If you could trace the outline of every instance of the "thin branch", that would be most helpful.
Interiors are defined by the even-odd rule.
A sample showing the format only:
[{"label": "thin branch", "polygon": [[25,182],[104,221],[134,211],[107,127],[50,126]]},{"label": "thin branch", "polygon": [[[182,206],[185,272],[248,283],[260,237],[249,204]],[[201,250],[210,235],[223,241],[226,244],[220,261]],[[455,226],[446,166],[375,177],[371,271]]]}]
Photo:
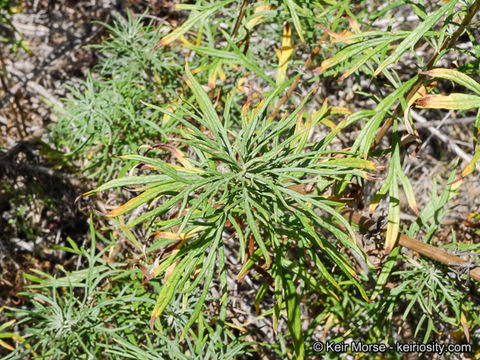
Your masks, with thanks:
[{"label": "thin branch", "polygon": [[[446,265],[457,267],[468,264],[469,262],[461,258],[436,247],[417,240],[401,233],[398,239],[398,244],[431,259]],[[375,221],[356,212],[351,209],[344,209],[341,214],[349,221],[368,231],[375,228]],[[480,282],[480,267],[476,267],[470,271],[470,276]],[[386,229],[382,230],[382,231],[385,236]]]}]

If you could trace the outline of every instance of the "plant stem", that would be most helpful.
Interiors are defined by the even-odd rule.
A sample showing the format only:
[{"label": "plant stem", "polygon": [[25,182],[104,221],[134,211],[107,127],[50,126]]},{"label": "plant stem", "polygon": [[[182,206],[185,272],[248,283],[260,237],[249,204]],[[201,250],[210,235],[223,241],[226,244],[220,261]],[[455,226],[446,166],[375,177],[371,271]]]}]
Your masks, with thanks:
[{"label": "plant stem", "polygon": [[[457,256],[456,256],[436,247],[417,240],[408,236],[403,234],[399,234],[398,244],[418,253],[424,256],[448,266],[453,266],[458,267],[468,262]],[[349,221],[357,225],[361,228],[368,231],[374,229],[375,223],[372,219],[364,216],[348,208],[341,211],[342,215]],[[480,267],[475,267],[470,272],[470,276],[480,282]],[[382,233],[385,234],[386,229],[382,229]]]}]

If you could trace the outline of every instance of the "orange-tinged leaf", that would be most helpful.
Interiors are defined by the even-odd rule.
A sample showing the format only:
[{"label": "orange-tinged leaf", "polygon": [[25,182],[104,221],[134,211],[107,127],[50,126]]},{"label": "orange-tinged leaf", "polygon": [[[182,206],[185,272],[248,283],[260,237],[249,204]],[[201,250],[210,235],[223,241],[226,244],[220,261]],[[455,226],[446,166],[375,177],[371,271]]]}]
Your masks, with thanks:
[{"label": "orange-tinged leaf", "polygon": [[11,346],[11,345],[0,339],[0,346],[1,346],[11,351],[14,351],[15,349],[15,348]]},{"label": "orange-tinged leaf", "polygon": [[319,25],[325,32],[333,38],[330,42],[332,43],[341,42],[345,42],[346,44],[350,44],[355,42],[355,40],[349,39],[348,38],[353,35],[355,35],[353,33],[347,30],[343,30],[341,33],[337,33],[333,32],[329,29],[322,25]]},{"label": "orange-tinged leaf", "polygon": [[211,89],[215,89],[216,87],[217,72],[217,68],[215,67],[209,72],[208,77],[208,85]]},{"label": "orange-tinged leaf", "polygon": [[358,33],[360,32],[360,28],[358,23],[355,19],[348,15],[346,17],[351,27],[354,31]]},{"label": "orange-tinged leaf", "polygon": [[156,321],[157,317],[158,316],[152,315],[150,319],[149,325],[150,325],[151,332],[154,333],[154,325]]}]

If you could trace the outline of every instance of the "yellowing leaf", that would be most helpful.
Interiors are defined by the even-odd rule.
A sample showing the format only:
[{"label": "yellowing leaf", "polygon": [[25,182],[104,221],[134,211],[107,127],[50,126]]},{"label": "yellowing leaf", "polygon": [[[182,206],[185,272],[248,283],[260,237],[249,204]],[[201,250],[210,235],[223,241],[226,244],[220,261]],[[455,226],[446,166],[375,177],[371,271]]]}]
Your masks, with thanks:
[{"label": "yellowing leaf", "polygon": [[428,71],[421,72],[421,74],[433,77],[446,79],[454,82],[471,90],[480,95],[480,84],[471,78],[467,75],[453,69],[440,68],[436,68]]},{"label": "yellowing leaf", "polygon": [[282,41],[282,45],[281,49],[277,49],[277,56],[279,61],[278,66],[276,82],[277,85],[281,85],[285,81],[288,64],[288,61],[291,56],[293,52],[293,48],[291,43],[291,29],[288,23],[284,27]]},{"label": "yellowing leaf", "polygon": [[8,350],[13,351],[16,349],[10,345],[2,340],[0,338],[0,346],[1,346],[7,349]]},{"label": "yellowing leaf", "polygon": [[416,93],[412,96],[411,96],[408,102],[407,107],[409,107],[419,98],[426,96],[428,92],[427,88],[423,85],[415,92]]},{"label": "yellowing leaf", "polygon": [[400,167],[400,171],[398,171],[398,176],[401,182],[402,182],[402,186],[407,199],[407,201],[410,207],[418,217],[420,215],[418,208],[418,207],[414,193],[413,188],[409,179]]},{"label": "yellowing leaf", "polygon": [[352,114],[355,112],[345,107],[341,106],[333,106],[330,110],[331,114],[343,114],[345,115]]},{"label": "yellowing leaf", "polygon": [[171,152],[184,167],[185,169],[189,170],[193,170],[196,172],[202,172],[204,171],[193,166],[190,162],[185,156],[182,151],[181,151],[177,148],[171,145],[167,144],[160,144],[155,146],[155,147],[164,149]]},{"label": "yellowing leaf", "polygon": [[[303,113],[301,110],[297,116],[297,120],[295,129],[294,133],[297,134],[301,131],[302,131],[304,127],[303,120]],[[292,149],[295,145],[295,143],[294,142],[291,146]]]},{"label": "yellowing leaf", "polygon": [[332,159],[321,163],[329,166],[330,165],[343,166],[347,167],[358,168],[375,171],[377,171],[376,165],[373,161],[356,158],[334,158]]},{"label": "yellowing leaf", "polygon": [[244,105],[242,109],[243,112],[245,117],[246,124],[249,124],[250,120],[258,115],[262,108],[265,101],[263,98],[259,103],[249,114],[248,111],[251,104],[251,101],[247,101]]},{"label": "yellowing leaf", "polygon": [[240,92],[245,94],[246,92],[247,94],[247,89],[244,85],[245,82],[247,78],[245,77],[243,77],[239,79],[237,87]]},{"label": "yellowing leaf", "polygon": [[271,10],[273,8],[268,4],[262,4],[262,2],[258,2],[257,4],[261,4],[255,7],[254,13],[260,15],[255,16],[251,19],[248,22],[246,26],[247,29],[251,29],[261,21],[264,16],[265,15],[259,14],[265,11]]},{"label": "yellowing leaf", "polygon": [[226,81],[226,76],[222,68],[223,66],[223,61],[222,61],[218,59],[214,61],[217,63],[213,66],[213,68],[209,71],[208,80],[208,86],[213,90],[216,86],[216,81],[218,76],[222,81]]},{"label": "yellowing leaf", "polygon": [[[472,159],[464,169],[460,175],[452,182],[449,184],[454,184],[458,182],[464,178],[465,177],[471,174],[476,168],[476,164],[480,159],[480,145],[476,150],[472,158]],[[458,188],[459,184],[457,187]]]},{"label": "yellowing leaf", "polygon": [[[165,272],[164,278],[164,282],[167,282],[169,278],[177,266],[179,262],[177,261],[169,266]],[[172,251],[171,256],[174,256],[180,250],[176,249]]]},{"label": "yellowing leaf", "polygon": [[[167,124],[171,117],[170,115],[165,113],[163,116],[163,120],[162,121],[163,125]],[[173,113],[175,111],[176,107],[174,106],[170,106],[166,108],[166,111]]]},{"label": "yellowing leaf", "polygon": [[161,186],[155,187],[144,192],[138,196],[130,200],[124,204],[112,210],[105,215],[108,217],[116,217],[122,215],[127,212],[141,205],[146,203],[155,198],[158,194],[165,189]]},{"label": "yellowing leaf", "polygon": [[189,46],[193,46],[193,44],[186,39],[184,35],[181,35],[179,38],[179,39],[182,43],[183,44]]},{"label": "yellowing leaf", "polygon": [[399,194],[398,183],[395,174],[392,178],[392,181],[390,189],[390,195],[389,208],[388,223],[385,242],[385,254],[389,254],[393,248],[397,240],[399,234],[400,226],[400,213]]},{"label": "yellowing leaf", "polygon": [[463,331],[465,335],[467,342],[471,341],[470,340],[470,336],[468,322],[465,316],[464,312],[462,312],[461,315],[460,320],[462,325]]},{"label": "yellowing leaf", "polygon": [[358,33],[360,32],[360,28],[358,23],[355,19],[348,15],[346,17],[351,27],[354,31]]},{"label": "yellowing leaf", "polygon": [[415,106],[422,108],[449,109],[450,110],[467,110],[480,107],[480,98],[479,96],[460,93],[454,93],[447,96],[441,95],[428,95],[420,98],[415,101]]},{"label": "yellowing leaf", "polygon": [[175,240],[182,240],[185,238],[186,234],[184,233],[179,234],[172,232],[156,232],[151,235],[155,238],[159,238]]}]

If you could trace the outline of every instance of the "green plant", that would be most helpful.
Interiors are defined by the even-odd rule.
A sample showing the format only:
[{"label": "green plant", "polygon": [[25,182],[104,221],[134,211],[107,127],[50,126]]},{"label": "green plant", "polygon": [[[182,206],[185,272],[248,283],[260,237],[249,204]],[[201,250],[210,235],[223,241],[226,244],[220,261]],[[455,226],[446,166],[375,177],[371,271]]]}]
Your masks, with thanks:
[{"label": "green plant", "polygon": [[[313,266],[339,290],[339,285],[327,269],[335,263],[346,277],[366,296],[350,263],[332,242],[327,240],[319,229],[323,228],[338,239],[338,245],[361,254],[356,244],[351,240],[354,236],[342,230],[334,220],[350,230],[350,225],[334,208],[342,204],[324,198],[324,190],[336,180],[348,174],[368,178],[366,170],[375,171],[375,166],[371,161],[350,158],[348,153],[339,153],[343,157],[332,157],[332,152],[325,149],[346,124],[345,120],[318,143],[307,144],[309,130],[331,112],[326,104],[303,123],[302,109],[307,99],[293,112],[278,122],[269,117],[268,110],[287,84],[273,91],[253,109],[243,108],[241,129],[233,127],[230,111],[234,93],[226,105],[221,121],[206,94],[187,68],[188,83],[198,104],[193,110],[177,105],[190,120],[157,107],[183,125],[179,143],[187,145],[193,150],[191,158],[187,158],[178,147],[165,144],[153,147],[169,151],[178,164],[140,155],[124,155],[124,159],[137,161],[141,167],[157,171],[160,175],[131,176],[109,182],[85,195],[121,186],[135,186],[141,194],[105,215],[112,217],[119,217],[146,203],[158,204],[151,210],[137,218],[131,218],[124,228],[128,229],[145,221],[154,221],[159,229],[154,235],[161,239],[152,246],[157,248],[177,242],[175,249],[157,266],[149,270],[153,276],[165,274],[165,281],[152,314],[151,327],[177,291],[187,294],[203,282],[203,290],[189,322],[181,333],[183,338],[200,313],[218,262],[220,274],[224,271],[223,240],[224,232],[229,229],[237,235],[239,261],[245,264],[238,276],[244,275],[252,266],[263,267],[275,283],[275,319],[283,308],[287,309],[289,327],[297,356],[301,358],[304,352],[299,307],[300,299],[297,295],[295,281],[301,280],[302,287],[316,287],[316,280],[303,269],[308,255],[313,261]],[[178,215],[170,219],[156,220],[177,204]],[[191,275],[200,265],[200,272],[191,283]],[[296,261],[286,255],[288,251],[296,252]],[[201,126],[210,130],[211,136],[202,133]],[[309,192],[297,189],[311,187]]]},{"label": "green plant", "polygon": [[103,56],[94,70],[96,74],[89,74],[86,80],[81,86],[69,87],[69,96],[65,101],[65,106],[60,115],[58,123],[54,129],[54,140],[58,145],[65,146],[71,151],[69,158],[88,161],[88,165],[81,170],[100,182],[110,179],[116,170],[111,161],[112,157],[134,150],[143,139],[151,139],[151,143],[166,138],[166,134],[174,124],[167,119],[159,121],[159,113],[143,106],[139,100],[162,104],[175,94],[175,89],[178,84],[176,79],[179,67],[173,60],[173,54],[166,52],[153,52],[153,48],[158,41],[159,35],[154,29],[151,21],[145,25],[146,20],[142,16],[134,17],[130,15],[125,19],[117,17],[113,26],[103,25],[113,34],[104,44],[94,46]]},{"label": "green plant", "polygon": [[[210,98],[187,69],[186,78],[194,99],[177,103],[174,111],[149,105],[180,123],[179,135],[169,143],[146,147],[151,154],[159,149],[172,153],[167,161],[140,155],[127,155],[122,158],[141,162],[137,166],[160,175],[131,176],[112,181],[88,194],[117,187],[134,186],[141,194],[106,214],[124,224],[123,216],[143,204],[151,203],[148,212],[131,218],[122,227],[133,243],[138,242],[128,229],[148,221],[157,240],[152,248],[169,246],[169,254],[149,270],[149,276],[166,275],[152,316],[151,327],[177,291],[186,294],[203,282],[202,296],[182,334],[182,339],[199,315],[217,264],[221,275],[224,264],[221,255],[223,235],[231,232],[238,240],[238,256],[243,265],[240,278],[254,268],[266,279],[257,296],[259,302],[269,286],[274,286],[274,328],[281,311],[285,309],[292,344],[297,357],[304,357],[304,337],[301,330],[301,293],[307,288],[314,288],[323,293],[329,293],[305,268],[313,267],[332,287],[342,291],[343,299],[352,298],[354,291],[340,287],[338,279],[348,279],[366,299],[367,295],[352,266],[354,262],[346,256],[346,249],[352,251],[360,262],[362,253],[355,243],[350,227],[337,210],[344,204],[327,199],[325,191],[334,185],[336,197],[341,197],[350,184],[369,178],[364,170],[377,170],[368,157],[390,155],[387,177],[370,204],[370,210],[374,211],[384,196],[389,196],[389,211],[385,245],[387,255],[393,249],[400,230],[400,182],[412,211],[420,215],[412,186],[402,167],[402,140],[397,126],[402,120],[412,137],[419,137],[407,113],[425,89],[425,73],[405,76],[391,66],[423,40],[432,46],[434,54],[429,61],[417,60],[421,69],[431,70],[441,56],[454,47],[461,33],[467,29],[477,6],[477,1],[470,7],[456,7],[458,1],[452,0],[428,13],[425,6],[413,6],[420,23],[415,28],[406,30],[369,30],[371,25],[352,12],[344,1],[326,8],[316,3],[309,10],[287,0],[283,5],[301,42],[305,42],[303,21],[314,20],[316,14],[337,13],[330,28],[323,27],[333,40],[326,47],[334,54],[320,64],[312,81],[343,73],[340,79],[373,77],[378,93],[361,94],[377,103],[373,108],[357,110],[319,141],[308,144],[309,131],[334,111],[325,102],[320,110],[307,114],[307,121],[303,121],[308,94],[278,121],[272,105],[282,106],[286,101],[279,95],[290,85],[286,98],[299,83],[288,71],[288,66],[297,64],[292,57],[292,33],[287,25],[277,37],[283,44],[278,51],[277,84],[288,78],[292,80],[266,94],[266,99],[250,110],[254,97],[249,94],[242,110],[235,107],[235,89],[222,101],[223,114],[220,118]],[[217,76],[225,83],[230,82],[223,72],[228,62],[238,64],[271,86],[273,81],[266,75],[275,65],[249,48],[249,30],[260,31],[280,19],[273,14],[281,14],[280,4],[265,4],[249,7],[245,1],[237,10],[238,17],[232,17],[230,8],[223,10],[219,4],[207,3],[178,6],[191,11],[189,19],[181,26],[160,40],[156,48],[163,49],[180,39],[186,48],[204,56],[215,56],[217,60],[208,65],[193,57],[196,74],[208,70],[209,88],[215,87]],[[342,129],[361,122],[362,127],[351,148],[341,152],[332,150],[331,142]],[[230,33],[211,30],[209,19],[211,13],[225,12]],[[398,256],[397,249],[377,279],[378,283],[371,299],[378,296]],[[393,132],[389,147],[383,150],[376,149],[385,133],[393,124]],[[372,21],[406,3],[399,2],[368,16]],[[342,15],[348,15],[348,23],[353,31],[334,32],[342,25]],[[430,292],[437,293],[435,277],[424,279]],[[196,26],[196,46],[184,36]],[[403,278],[408,288],[410,276],[415,277],[415,270],[407,270]],[[332,263],[342,270],[341,275],[328,272]],[[433,319],[429,317],[425,339],[429,338]],[[457,27],[453,20],[460,13],[464,18]],[[212,34],[223,37],[225,42],[213,41]],[[198,267],[200,272],[192,281],[191,275]],[[186,108],[190,102],[196,102],[198,107]],[[438,226],[438,222],[429,231],[430,237]],[[455,308],[459,299],[448,303]],[[395,304],[395,299],[379,305]]]},{"label": "green plant", "polygon": [[[0,338],[8,338],[19,342],[17,348],[3,341],[0,344],[13,351],[5,359],[24,359],[28,357],[50,359],[74,358],[81,359],[101,358],[112,359],[141,358],[149,359],[168,358],[173,354],[178,358],[184,358],[185,351],[190,351],[191,358],[201,358],[224,359],[230,358],[250,344],[241,337],[236,338],[226,328],[214,329],[209,325],[205,316],[197,331],[190,331],[191,336],[198,338],[195,343],[189,342],[185,347],[178,343],[179,330],[187,323],[189,311],[183,312],[181,308],[187,305],[190,309],[194,303],[186,303],[178,296],[170,304],[161,320],[166,330],[159,336],[152,336],[144,331],[148,321],[145,316],[153,308],[155,301],[142,284],[139,270],[126,267],[123,263],[105,261],[105,255],[111,250],[115,242],[95,233],[91,226],[91,247],[89,252],[77,246],[73,240],[69,240],[70,247],[56,247],[57,250],[63,250],[78,256],[86,262],[84,270],[68,271],[60,267],[63,277],[57,277],[37,270],[32,274],[23,275],[34,284],[28,286],[27,290],[19,294],[29,300],[31,308],[7,308],[7,316],[15,318],[0,326]],[[2,331],[15,323],[23,329],[22,335]],[[100,252],[95,252],[97,236],[108,245]],[[157,284],[149,283],[158,289]]]},{"label": "green plant", "polygon": [[[96,48],[108,54],[84,84],[87,90],[71,89],[73,96],[58,128],[66,137],[66,144],[76,151],[102,183],[118,172],[120,176],[83,195],[116,189],[135,196],[102,215],[111,219],[131,243],[135,256],[141,253],[148,265],[140,268],[150,287],[140,297],[149,299],[151,337],[143,321],[136,322],[141,341],[131,333],[127,341],[113,329],[112,343],[91,339],[111,355],[135,358],[163,356],[153,343],[162,344],[173,357],[226,357],[247,354],[246,347],[234,341],[228,313],[230,280],[249,278],[256,294],[251,306],[260,317],[271,316],[275,339],[264,345],[279,357],[304,358],[315,354],[310,345],[318,339],[340,342],[350,338],[364,343],[393,342],[471,340],[479,327],[478,306],[471,298],[462,268],[450,263],[446,267],[402,250],[397,243],[401,231],[437,247],[469,253],[474,267],[476,242],[457,241],[455,235],[436,237],[443,217],[451,210],[450,203],[464,177],[472,173],[479,156],[478,141],[479,116],[474,124],[473,158],[456,181],[453,171],[438,197],[436,180],[429,200],[419,199],[411,175],[405,170],[407,146],[422,140],[410,111],[423,108],[468,111],[479,106],[478,63],[479,46],[474,34],[480,1],[451,0],[441,4],[405,1],[384,4],[374,1],[265,1],[257,3],[201,0],[176,6],[189,18],[162,38],[153,24],[145,26],[145,17],[129,15],[108,28],[113,36]],[[341,212],[346,203],[361,207],[353,191],[359,189],[361,199],[374,180],[377,190],[366,207],[374,214],[385,199],[389,211],[385,230],[369,231],[363,244]],[[448,87],[432,78],[455,82],[475,94],[440,95]],[[405,11],[417,20],[399,24],[397,13]],[[225,256],[233,253],[241,267],[233,271]],[[401,213],[412,210],[410,227],[401,221]],[[437,68],[441,60],[449,66],[458,61],[458,69]],[[126,165],[110,161],[122,152]],[[213,285],[219,286],[220,299],[210,295]],[[388,169],[384,177],[371,176],[383,168]],[[129,279],[135,289],[139,279]],[[403,205],[400,184],[407,200]],[[64,300],[59,308],[70,308]],[[214,303],[216,311],[206,311]],[[383,246],[375,242],[379,235]]]}]

